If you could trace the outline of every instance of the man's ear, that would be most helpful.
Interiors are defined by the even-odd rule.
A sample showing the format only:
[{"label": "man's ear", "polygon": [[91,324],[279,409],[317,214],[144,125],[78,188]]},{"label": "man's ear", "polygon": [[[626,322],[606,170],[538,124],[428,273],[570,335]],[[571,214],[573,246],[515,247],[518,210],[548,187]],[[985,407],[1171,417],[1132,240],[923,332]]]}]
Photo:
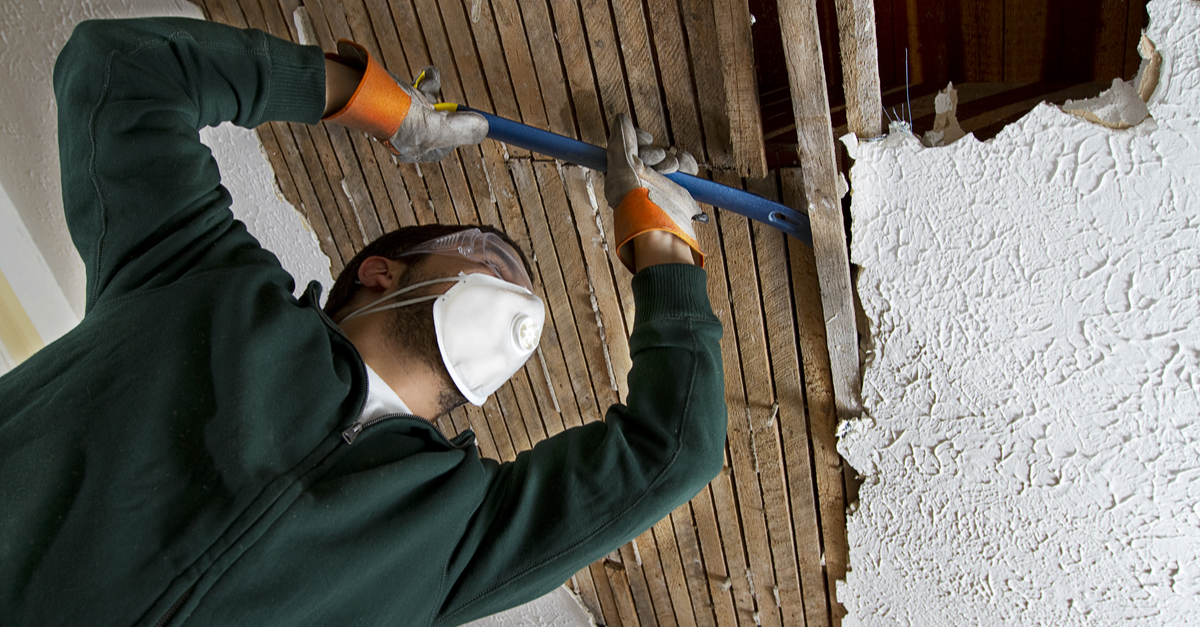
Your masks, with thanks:
[{"label": "man's ear", "polygon": [[404,262],[377,256],[370,256],[363,260],[359,267],[357,275],[358,281],[364,288],[377,292],[384,292],[393,288],[397,285],[407,266]]}]

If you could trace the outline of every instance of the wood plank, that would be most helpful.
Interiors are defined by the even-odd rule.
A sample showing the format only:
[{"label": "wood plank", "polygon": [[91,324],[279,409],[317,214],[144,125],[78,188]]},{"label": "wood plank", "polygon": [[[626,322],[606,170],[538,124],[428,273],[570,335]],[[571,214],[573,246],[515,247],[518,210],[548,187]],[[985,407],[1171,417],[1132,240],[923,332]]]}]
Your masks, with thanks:
[{"label": "wood plank", "polygon": [[588,612],[595,619],[596,625],[603,621],[603,613],[596,587],[589,568],[585,567],[576,573],[567,583]]},{"label": "wood plank", "polygon": [[[713,601],[710,596],[707,583],[708,575],[704,567],[703,553],[700,545],[691,505],[686,504],[676,509],[669,517],[679,558],[685,598],[675,601],[676,606],[687,603],[692,620],[697,627],[716,627],[716,622],[713,610]],[[707,490],[702,490],[700,494],[706,494]]]},{"label": "wood plank", "polygon": [[766,160],[754,60],[749,8],[746,0],[714,0],[713,7],[724,87],[726,111],[728,115],[735,170],[739,175],[760,178],[766,176]]},{"label": "wood plank", "polygon": [[579,138],[583,141],[598,145],[607,145],[607,128],[601,109],[599,95],[588,49],[588,39],[584,29],[579,4],[573,0],[550,0],[554,28],[566,74],[579,132]]},{"label": "wood plank", "polygon": [[[296,206],[306,218],[308,224],[317,235],[321,250],[331,260],[331,273],[336,277],[351,257],[343,257],[330,226],[327,222],[310,178],[306,176],[289,176],[295,184],[300,201]],[[292,173],[305,173],[303,158],[295,144],[291,129],[286,123],[273,122],[258,128],[260,137],[270,134],[274,138],[273,143],[280,152],[283,162],[283,169]],[[278,165],[273,165],[277,173],[280,171]]]},{"label": "wood plank", "polygon": [[[647,4],[654,36],[654,44],[662,75],[668,77],[682,77],[662,81],[666,107],[670,117],[671,133],[669,144],[687,151],[696,156],[705,154],[696,94],[691,81],[681,79],[692,76],[692,69],[684,39],[682,19],[676,3],[651,2]],[[664,143],[668,143],[668,138],[662,138]]]},{"label": "wood plank", "polygon": [[678,623],[674,608],[669,584],[662,563],[653,525],[635,539],[635,545],[639,552],[640,564],[650,598],[654,608],[655,620],[659,627],[678,627]]},{"label": "wood plank", "polygon": [[761,624],[761,620],[756,620],[756,600],[750,588],[748,561],[743,547],[744,533],[737,514],[737,504],[733,485],[730,479],[729,455],[726,451],[725,470],[711,483],[712,503],[723,546],[727,573],[726,579],[720,582],[714,582],[724,591],[730,591],[737,623],[742,625]]},{"label": "wood plank", "polygon": [[347,261],[351,259],[359,248],[352,240],[344,222],[324,167],[313,143],[311,134],[312,128],[299,123],[289,123],[288,127],[304,165],[304,169],[318,199],[317,207],[322,213],[336,243],[342,259]]},{"label": "wood plank", "polygon": [[549,121],[547,117],[536,69],[526,36],[517,0],[496,0],[491,3],[495,21],[516,99],[521,113],[520,120],[526,124],[545,130],[549,128]]},{"label": "wood plank", "polygon": [[651,594],[650,587],[643,570],[639,544],[641,536],[623,545],[618,549],[623,567],[623,572],[627,580],[636,613],[637,624],[647,627],[659,627],[657,614]]},{"label": "wood plank", "polygon": [[1004,0],[1005,68],[1003,82],[1034,82],[1046,79],[1043,70],[1046,53],[1047,3],[1041,0]]},{"label": "wood plank", "polygon": [[[793,529],[792,510],[785,466],[784,443],[778,425],[779,411],[802,408],[799,397],[791,397],[792,405],[784,407],[785,393],[774,385],[774,380],[796,356],[795,346],[781,354],[769,351],[769,342],[779,336],[786,342],[794,337],[790,308],[776,308],[774,314],[785,318],[772,320],[765,310],[766,291],[773,287],[775,300],[788,291],[786,267],[779,264],[781,259],[764,259],[757,255],[751,231],[758,223],[743,219],[744,227],[722,230],[727,241],[736,237],[738,248],[747,252],[739,257],[744,262],[730,266],[730,275],[744,371],[756,374],[746,378],[749,425],[762,487],[767,525],[776,577],[775,594],[785,625],[806,623]],[[778,199],[774,178],[748,181],[747,189],[761,197]],[[772,263],[776,265],[769,270],[763,266]],[[762,233],[764,239],[776,233]]]},{"label": "wood plank", "polygon": [[963,54],[959,56],[966,65],[963,81],[976,82],[989,82],[1002,81],[1004,74],[1004,4],[990,0],[959,0]]},{"label": "wood plank", "polygon": [[549,131],[576,139],[577,134],[572,103],[564,71],[563,62],[559,55],[558,46],[559,37],[551,20],[546,0],[524,0],[520,3],[523,21],[547,117]]},{"label": "wood plank", "polygon": [[[470,31],[486,78],[491,108],[487,108],[485,101],[479,100],[481,110],[491,111],[500,116],[512,120],[521,120],[521,111],[516,98],[503,47],[500,42],[499,35],[490,3],[471,0],[460,0],[464,3],[471,2],[471,10]],[[515,158],[527,157],[531,154],[525,149],[509,146],[507,150],[508,155]]]},{"label": "wood plank", "polygon": [[[769,452],[775,449],[759,441],[756,425],[764,423],[772,401],[770,390],[763,390],[763,379],[769,368],[762,343],[761,321],[756,325],[750,320],[761,315],[758,311],[757,285],[749,243],[747,219],[731,212],[717,212],[722,235],[721,260],[713,259],[708,264],[711,284],[717,280],[723,294],[709,294],[726,331],[722,339],[722,354],[725,365],[726,402],[729,414],[727,440],[747,554],[747,573],[757,608],[759,623],[763,625],[789,624],[781,615],[772,593],[776,583],[776,565],[772,559],[772,540],[767,524],[768,508],[777,508],[781,503],[769,503],[764,491],[778,474]],[[713,179],[727,185],[741,186],[731,174],[719,175]],[[786,500],[783,509],[786,518]]]},{"label": "wood plank", "polygon": [[530,159],[510,160],[509,165],[529,230],[530,248],[534,254],[541,278],[534,291],[548,305],[547,322],[543,330],[539,352],[547,360],[551,386],[559,404],[564,426],[569,427],[583,424],[585,415],[588,423],[598,418],[598,411],[577,335],[572,343],[573,325],[565,287],[542,204],[541,195]]},{"label": "wood plank", "polygon": [[[794,548],[804,609],[804,624],[813,627],[830,625],[829,605],[821,559],[820,522],[813,472],[813,464],[798,345],[787,249],[787,237],[763,223],[751,222],[757,265],[776,402],[773,428],[777,429],[786,469],[786,487],[793,528]],[[778,191],[764,183],[750,186],[751,191],[769,198],[778,198]],[[797,333],[804,335],[810,331],[801,325]]]},{"label": "wood plank", "polygon": [[880,79],[878,65],[879,52],[877,43],[874,5],[871,0],[836,0],[838,29],[840,36],[841,61],[849,129],[860,138],[876,137],[882,134]]},{"label": "wood plank", "polygon": [[660,94],[658,73],[653,60],[642,0],[612,0],[611,6],[629,91],[632,108],[630,115],[636,126],[652,134],[661,142],[667,141],[669,136]]},{"label": "wood plank", "polygon": [[[562,277],[568,309],[564,312],[574,322],[567,327],[559,327],[560,334],[573,333],[568,339],[567,346],[578,345],[590,386],[585,386],[581,380],[575,389],[581,405],[585,405],[584,396],[579,395],[581,390],[587,392],[597,408],[594,413],[584,411],[583,421],[599,420],[610,405],[619,402],[600,324],[592,304],[593,294],[589,286],[588,274],[583,265],[583,256],[577,238],[577,231],[564,185],[555,162],[534,162],[534,172],[541,192],[542,202]],[[540,222],[540,216],[535,216],[531,223]]]},{"label": "wood plank", "polygon": [[[542,274],[545,279],[549,273],[551,305],[569,369],[575,364],[571,377],[584,424],[598,419],[609,406],[619,400],[612,387],[604,354],[603,341],[591,304],[591,295],[569,203],[556,164],[549,162],[534,162],[533,171],[540,190],[544,214],[525,212],[532,233],[546,228],[553,247],[551,251],[539,251],[536,256],[548,267],[557,262],[557,266]],[[561,297],[557,294],[561,280]]]},{"label": "wood plank", "polygon": [[[908,33],[908,45],[910,53],[911,79],[912,84],[932,83],[943,84],[948,80],[947,49],[946,0],[908,0],[906,6]],[[785,29],[785,44],[788,43]]]},{"label": "wood plank", "polygon": [[[701,585],[710,600],[709,607],[719,627],[732,627],[738,625],[737,612],[733,599],[731,572],[726,563],[719,527],[713,504],[713,485],[711,484],[700,492],[690,503],[694,518],[695,532],[702,548],[702,579],[689,578],[689,586]],[[693,604],[699,617],[702,605]],[[741,544],[739,539],[729,544]],[[693,592],[693,598],[699,593]]]},{"label": "wood plank", "polygon": [[607,0],[579,0],[596,80],[599,90],[601,106],[609,129],[617,114],[631,112],[625,72],[622,65],[619,43]]},{"label": "wood plank", "polygon": [[[612,591],[618,613],[618,624],[624,626],[638,626],[643,624],[639,619],[638,609],[633,597],[628,574],[623,563],[619,560],[610,556],[603,561],[604,569]],[[616,556],[621,557],[618,550]]]},{"label": "wood plank", "polygon": [[830,358],[839,417],[848,419],[861,414],[861,380],[859,371],[858,346],[845,228],[843,221],[828,103],[817,86],[824,85],[824,69],[818,61],[820,55],[813,0],[780,0],[779,7],[794,110],[797,122],[798,148],[802,166],[807,212],[811,221],[815,254],[821,286],[821,296],[827,331]]},{"label": "wood plank", "polygon": [[[820,306],[819,270],[812,249],[791,238],[788,245],[797,323],[802,332],[798,334],[809,422],[809,430],[817,489],[826,584],[834,624],[838,624],[845,611],[835,600],[836,582],[844,578],[848,565],[848,547],[846,538],[845,505],[842,480],[842,458],[837,451],[836,428],[838,417],[835,385],[829,359],[824,313]],[[794,207],[806,204],[803,171],[795,167],[781,170],[784,203]]]},{"label": "wood plank", "polygon": [[736,169],[736,159],[733,148],[727,109],[721,59],[712,4],[707,0],[681,0],[682,14],[690,55],[692,62],[705,145],[704,151],[694,153],[698,160],[713,169],[726,170]]},{"label": "wood plank", "polygon": [[681,627],[696,627],[697,623],[688,589],[679,546],[676,540],[672,516],[668,515],[654,525],[651,530],[658,548],[659,561],[670,597],[674,622]]},{"label": "wood plank", "polygon": [[[599,395],[606,400],[602,408],[626,398],[628,393],[628,374],[632,366],[629,346],[614,276],[615,272],[626,272],[622,265],[614,266],[606,250],[604,238],[600,230],[600,206],[598,201],[603,189],[602,174],[576,166],[564,166],[562,170],[563,180],[573,216],[573,222],[578,233],[591,303],[601,337],[603,353],[607,367],[611,392],[616,396],[610,399],[606,394]],[[601,386],[602,380],[596,377],[597,389]]]},{"label": "wood plank", "polygon": [[609,579],[606,566],[606,559],[602,558],[588,566],[585,570],[590,571],[597,593],[602,613],[596,617],[603,620],[603,624],[609,627],[618,627],[622,626],[621,616]]}]

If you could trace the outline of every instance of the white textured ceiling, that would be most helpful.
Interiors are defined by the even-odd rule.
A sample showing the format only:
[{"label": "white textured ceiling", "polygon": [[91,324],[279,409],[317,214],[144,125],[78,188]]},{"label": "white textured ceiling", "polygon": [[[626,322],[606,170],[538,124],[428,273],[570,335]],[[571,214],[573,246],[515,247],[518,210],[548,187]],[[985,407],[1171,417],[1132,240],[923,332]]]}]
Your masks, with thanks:
[{"label": "white textured ceiling", "polygon": [[1164,56],[1163,79],[1149,106],[1153,118],[1125,131],[1110,130],[1044,104],[986,144],[969,137],[946,148],[926,149],[905,135],[857,147],[853,172],[853,262],[863,267],[857,285],[873,334],[863,387],[868,417],[847,426],[840,450],[866,477],[857,511],[848,518],[851,572],[837,594],[850,612],[844,625],[1200,625],[1200,248],[1200,122],[1200,1],[1154,0],[1149,35]]}]

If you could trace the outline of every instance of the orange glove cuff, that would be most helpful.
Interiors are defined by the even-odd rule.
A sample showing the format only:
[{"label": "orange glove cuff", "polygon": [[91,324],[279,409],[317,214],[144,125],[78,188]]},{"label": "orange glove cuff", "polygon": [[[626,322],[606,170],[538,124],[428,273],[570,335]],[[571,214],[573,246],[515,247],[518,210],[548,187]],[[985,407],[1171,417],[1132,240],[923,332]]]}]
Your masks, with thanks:
[{"label": "orange glove cuff", "polygon": [[628,192],[614,212],[614,227],[617,243],[618,256],[627,269],[635,273],[633,253],[631,242],[634,237],[652,231],[666,231],[682,239],[693,250],[693,258],[698,266],[703,267],[705,256],[695,238],[682,231],[671,217],[657,205],[649,200],[649,190],[643,186]]},{"label": "orange glove cuff", "polygon": [[[351,42],[343,42],[356,46],[368,60],[362,80],[345,106],[323,119],[365,132],[378,139],[387,140],[394,135],[405,118],[411,105],[411,97],[382,66],[360,46]],[[352,66],[360,65],[353,60],[331,53],[326,53],[326,58]]]}]

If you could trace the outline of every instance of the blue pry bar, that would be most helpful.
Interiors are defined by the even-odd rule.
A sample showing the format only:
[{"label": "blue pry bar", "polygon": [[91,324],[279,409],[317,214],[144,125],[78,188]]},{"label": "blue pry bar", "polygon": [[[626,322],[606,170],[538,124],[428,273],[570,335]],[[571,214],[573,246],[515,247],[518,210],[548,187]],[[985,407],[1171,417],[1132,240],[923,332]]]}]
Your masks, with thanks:
[{"label": "blue pry bar", "polygon": [[[782,204],[768,200],[747,192],[688,174],[677,172],[665,176],[689,192],[696,201],[724,209],[769,225],[812,246],[811,228],[808,216]],[[546,131],[485,112],[459,105],[459,110],[476,112],[484,116],[489,124],[488,138],[602,172],[607,172],[607,152],[604,148]]]}]

